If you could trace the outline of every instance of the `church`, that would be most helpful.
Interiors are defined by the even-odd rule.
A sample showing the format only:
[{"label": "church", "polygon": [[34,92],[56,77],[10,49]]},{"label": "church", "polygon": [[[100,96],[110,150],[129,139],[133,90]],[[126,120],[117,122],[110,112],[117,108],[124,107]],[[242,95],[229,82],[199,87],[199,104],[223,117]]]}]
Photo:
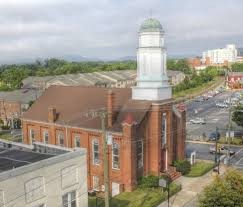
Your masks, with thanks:
[{"label": "church", "polygon": [[[139,45],[137,51],[137,83],[135,87],[131,88],[103,88],[76,86],[52,86],[45,91],[42,95],[23,116],[22,122],[23,134],[23,139],[25,143],[32,144],[35,142],[41,142],[47,145],[57,145],[61,147],[72,148],[81,147],[87,149],[87,176],[89,190],[100,191],[104,190],[104,174],[102,128],[100,117],[95,115],[95,111],[104,110],[106,113],[106,130],[109,137],[108,150],[108,161],[110,188],[112,196],[124,191],[131,191],[136,187],[138,179],[142,176],[151,175],[160,175],[164,173],[170,174],[173,180],[179,176],[172,164],[174,160],[185,158],[185,134],[186,115],[185,108],[182,104],[176,105],[172,97],[172,89],[168,82],[166,63],[166,50],[164,44],[164,31],[159,21],[153,18],[148,18],[142,24],[139,30]],[[93,116],[89,116],[90,112],[93,112]]]}]

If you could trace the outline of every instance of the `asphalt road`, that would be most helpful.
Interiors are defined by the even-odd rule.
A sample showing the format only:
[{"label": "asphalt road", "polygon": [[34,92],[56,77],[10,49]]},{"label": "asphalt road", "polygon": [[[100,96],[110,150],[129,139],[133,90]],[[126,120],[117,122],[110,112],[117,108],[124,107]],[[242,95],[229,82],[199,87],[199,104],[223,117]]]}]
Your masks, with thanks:
[{"label": "asphalt road", "polygon": [[[216,107],[216,102],[222,102],[230,97],[232,92],[224,92],[203,102],[197,102],[193,101],[193,100],[186,104],[187,110],[187,139],[194,140],[202,140],[203,134],[205,134],[207,138],[208,137],[210,133],[216,130],[217,126],[221,134],[221,136],[225,136],[225,134],[227,130],[227,126],[229,119],[229,109],[225,108],[220,108]],[[195,117],[200,117],[205,119],[206,120],[206,124],[204,125],[196,124],[192,124],[189,122],[191,118],[192,119],[197,118]],[[233,128],[236,129],[238,128],[233,122]],[[194,112],[197,111],[197,113]]]},{"label": "asphalt road", "polygon": [[[209,149],[212,144],[208,143],[209,144],[203,143],[197,143],[187,142],[186,145],[186,157],[189,158],[190,158],[191,153],[194,151],[196,152],[196,159],[209,160],[210,160],[214,161],[215,157],[215,155],[209,153]],[[231,146],[230,149],[231,150],[235,152],[236,152],[234,156],[231,157],[231,159],[230,163],[234,166],[238,168],[243,170],[243,146]]]}]

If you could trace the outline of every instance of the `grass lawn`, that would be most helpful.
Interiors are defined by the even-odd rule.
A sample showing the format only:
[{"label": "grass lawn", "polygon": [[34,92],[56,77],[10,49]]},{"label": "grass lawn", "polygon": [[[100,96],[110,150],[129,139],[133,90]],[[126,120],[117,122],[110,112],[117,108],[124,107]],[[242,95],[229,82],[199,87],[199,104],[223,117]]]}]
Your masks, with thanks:
[{"label": "grass lawn", "polygon": [[0,139],[3,139],[8,141],[21,142],[22,140],[22,136],[14,136],[10,133],[5,133],[7,132],[3,133],[0,132]]},{"label": "grass lawn", "polygon": [[[132,192],[124,192],[110,199],[110,206],[113,207],[154,207],[161,203],[162,201],[166,200],[167,196],[167,192],[162,192],[161,188],[150,188],[144,189],[138,188]],[[171,196],[179,191],[180,191],[180,186],[173,183],[170,186],[170,194]],[[96,207],[96,197],[93,197],[89,196],[89,207]],[[103,207],[104,203],[103,199],[98,199],[97,206],[99,207]]]},{"label": "grass lawn", "polygon": [[198,177],[203,175],[209,171],[214,167],[214,163],[201,161],[200,162],[196,162],[192,167],[191,165],[191,169],[189,173],[184,176],[188,177]]},{"label": "grass lawn", "polygon": [[[243,145],[243,138],[231,138],[230,143],[230,144],[237,145]],[[228,142],[226,138],[227,137],[224,137],[220,139],[219,142],[221,144],[228,144]]]},{"label": "grass lawn", "polygon": [[4,133],[0,134],[0,139],[8,140],[9,141],[13,140],[13,136],[9,133]]}]

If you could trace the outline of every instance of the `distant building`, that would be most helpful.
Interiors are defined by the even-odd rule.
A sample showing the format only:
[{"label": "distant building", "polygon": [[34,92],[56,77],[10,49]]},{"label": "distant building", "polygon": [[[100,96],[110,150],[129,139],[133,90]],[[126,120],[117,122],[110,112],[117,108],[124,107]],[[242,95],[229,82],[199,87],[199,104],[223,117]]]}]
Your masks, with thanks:
[{"label": "distant building", "polygon": [[227,81],[228,87],[232,89],[243,89],[243,72],[230,72],[229,74],[228,72]]},{"label": "distant building", "polygon": [[206,61],[210,61],[210,65],[227,65],[228,63],[232,63],[236,62],[237,54],[237,50],[235,45],[231,44],[232,45],[226,45],[226,48],[225,48],[210,50],[203,52],[202,61],[203,64],[206,64]]},{"label": "distant building", "polygon": [[88,207],[87,175],[86,156],[86,150],[80,148],[75,151],[71,150],[63,149],[59,147],[43,144],[41,143],[27,146],[23,144],[4,141],[5,140],[0,140],[0,150],[1,154],[0,161],[0,206],[31,207],[40,207],[77,206]]},{"label": "distant building", "polygon": [[[137,74],[136,70],[118,70],[116,71],[108,71],[88,73],[68,74],[55,76],[39,77],[29,77],[23,80],[23,88],[34,88],[40,90],[38,91],[44,90],[49,87],[53,85],[74,86],[93,86],[111,88],[129,88],[136,85],[136,78]],[[176,71],[168,70],[168,75],[169,81],[173,86],[183,81],[185,77],[184,73],[180,71]]]},{"label": "distant building", "polygon": [[[89,190],[98,191],[104,191],[104,178],[103,145],[101,121],[96,112],[101,110],[107,114],[106,122],[108,141],[108,159],[110,188],[112,196],[116,195],[123,191],[131,191],[136,188],[139,178],[148,175],[161,175],[164,173],[170,174],[173,180],[180,175],[172,165],[175,160],[185,158],[186,116],[186,110],[183,104],[176,105],[172,97],[172,91],[167,74],[166,63],[166,50],[164,47],[164,32],[159,21],[155,19],[149,18],[141,25],[139,33],[139,45],[137,55],[138,66],[136,82],[137,80],[137,85],[131,88],[115,88],[72,86],[50,86],[23,116],[22,122],[23,136],[24,143],[30,144],[37,141],[72,148],[80,146],[87,149],[87,164],[88,168],[87,181]],[[95,73],[89,76],[95,77]]]},{"label": "distant building", "polygon": [[243,48],[237,48],[237,50],[238,56],[242,56],[243,58]]},{"label": "distant building", "polygon": [[39,91],[35,89],[22,89],[13,91],[5,92],[0,92],[0,118],[5,124],[9,123],[11,126],[13,119],[17,119],[21,118],[23,112],[27,110],[29,107],[29,102],[34,101],[41,95],[41,91]]},{"label": "distant building", "polygon": [[190,67],[194,68],[200,66],[201,66],[202,62],[201,64],[201,58],[200,57],[196,57],[194,58],[189,58],[187,61]]}]

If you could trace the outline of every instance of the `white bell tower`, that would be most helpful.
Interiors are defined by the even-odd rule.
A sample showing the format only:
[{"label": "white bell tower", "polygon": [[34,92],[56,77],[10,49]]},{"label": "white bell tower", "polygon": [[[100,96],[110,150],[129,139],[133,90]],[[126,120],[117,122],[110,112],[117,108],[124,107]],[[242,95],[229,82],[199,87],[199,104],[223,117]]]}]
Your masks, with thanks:
[{"label": "white bell tower", "polygon": [[157,19],[149,18],[141,25],[139,33],[139,46],[137,52],[137,86],[132,88],[132,99],[137,100],[163,100],[170,99],[172,96],[171,88],[168,83],[167,71],[166,66],[166,50],[164,46],[164,32],[160,23]]}]

